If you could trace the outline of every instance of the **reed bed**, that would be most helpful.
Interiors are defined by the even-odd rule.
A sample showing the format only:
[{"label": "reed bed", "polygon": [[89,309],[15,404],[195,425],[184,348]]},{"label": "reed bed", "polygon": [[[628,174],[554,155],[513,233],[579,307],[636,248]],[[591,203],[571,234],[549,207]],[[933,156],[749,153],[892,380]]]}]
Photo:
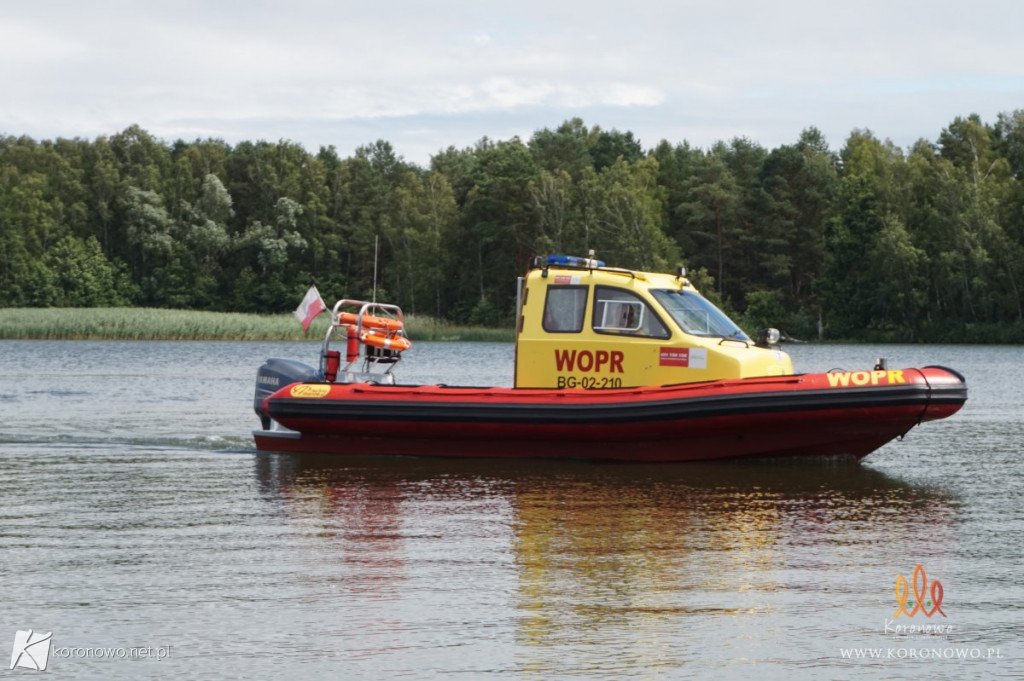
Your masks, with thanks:
[{"label": "reed bed", "polygon": [[474,342],[514,342],[513,328],[503,327],[487,327],[454,325],[431,317],[406,315],[405,320],[407,336],[414,341],[451,341]]},{"label": "reed bed", "polygon": [[[290,313],[270,315],[145,308],[0,308],[0,339],[105,340],[299,340],[323,337],[329,320],[326,314],[316,318],[307,334]],[[406,316],[407,335],[414,341],[513,341],[512,329],[457,326],[427,317]]]}]

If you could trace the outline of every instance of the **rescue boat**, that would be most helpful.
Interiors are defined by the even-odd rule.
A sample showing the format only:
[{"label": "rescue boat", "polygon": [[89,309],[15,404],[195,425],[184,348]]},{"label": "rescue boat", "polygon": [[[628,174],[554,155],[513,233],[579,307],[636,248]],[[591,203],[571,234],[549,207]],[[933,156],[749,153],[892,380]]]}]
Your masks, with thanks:
[{"label": "rescue boat", "polygon": [[966,379],[945,366],[891,369],[880,359],[868,370],[796,374],[789,356],[778,346],[778,331],[766,328],[752,339],[695,288],[682,268],[669,275],[606,266],[592,257],[551,256],[536,260],[518,287],[514,387],[455,387],[443,385],[402,385],[395,381],[394,369],[410,346],[400,307],[351,299],[335,303],[316,367],[290,359],[269,359],[258,371],[253,405],[263,427],[253,433],[258,450],[272,451],[460,457],[571,458],[641,462],[696,461],[743,457],[798,456],[865,456],[921,423],[953,416],[967,400]]}]

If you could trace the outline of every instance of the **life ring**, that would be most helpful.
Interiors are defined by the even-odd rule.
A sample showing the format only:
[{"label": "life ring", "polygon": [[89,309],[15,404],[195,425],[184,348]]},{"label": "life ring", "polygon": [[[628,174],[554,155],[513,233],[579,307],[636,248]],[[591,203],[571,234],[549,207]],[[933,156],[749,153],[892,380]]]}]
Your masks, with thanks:
[{"label": "life ring", "polygon": [[[366,315],[362,316],[362,328],[378,329],[386,331],[397,331],[401,330],[405,327],[402,322],[396,319]],[[340,313],[338,316],[338,325],[356,325],[358,320],[358,313]]]},{"label": "life ring", "polygon": [[408,350],[411,346],[411,341],[407,338],[403,336],[391,335],[370,329],[364,329],[360,336],[360,341],[369,346],[401,352]]}]

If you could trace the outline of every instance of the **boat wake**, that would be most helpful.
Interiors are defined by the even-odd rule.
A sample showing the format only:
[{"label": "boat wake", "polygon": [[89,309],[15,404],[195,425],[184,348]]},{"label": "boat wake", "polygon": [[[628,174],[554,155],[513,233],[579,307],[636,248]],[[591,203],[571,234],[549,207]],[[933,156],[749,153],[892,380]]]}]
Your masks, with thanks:
[{"label": "boat wake", "polygon": [[17,445],[89,450],[108,449],[185,450],[232,453],[250,453],[256,451],[251,438],[247,435],[183,435],[169,436],[124,436],[65,434],[49,435],[27,434],[0,434],[0,446]]}]

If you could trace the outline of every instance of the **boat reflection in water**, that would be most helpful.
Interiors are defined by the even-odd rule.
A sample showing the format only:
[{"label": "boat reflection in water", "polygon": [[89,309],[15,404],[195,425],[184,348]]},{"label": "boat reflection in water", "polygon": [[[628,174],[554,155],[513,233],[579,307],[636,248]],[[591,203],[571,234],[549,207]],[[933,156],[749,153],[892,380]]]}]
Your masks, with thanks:
[{"label": "boat reflection in water", "polygon": [[[738,662],[836,654],[816,648],[832,634],[839,640],[853,629],[872,627],[891,612],[892,577],[911,559],[951,543],[957,501],[939,490],[915,487],[851,461],[834,460],[812,465],[775,461],[646,466],[357,457],[263,455],[256,458],[256,473],[264,500],[279,505],[302,531],[303,554],[311,590],[330,582],[329,600],[352,651],[379,660],[384,651],[394,670],[433,664],[451,670],[459,646],[485,647],[471,659],[543,676],[570,668],[577,672],[680,668],[695,664],[729,666]],[[872,555],[871,565],[856,563]]]}]

